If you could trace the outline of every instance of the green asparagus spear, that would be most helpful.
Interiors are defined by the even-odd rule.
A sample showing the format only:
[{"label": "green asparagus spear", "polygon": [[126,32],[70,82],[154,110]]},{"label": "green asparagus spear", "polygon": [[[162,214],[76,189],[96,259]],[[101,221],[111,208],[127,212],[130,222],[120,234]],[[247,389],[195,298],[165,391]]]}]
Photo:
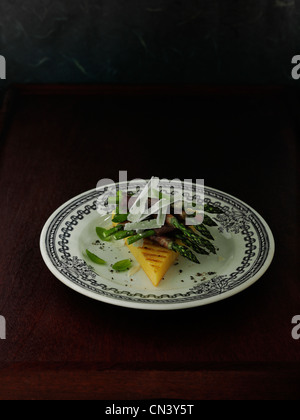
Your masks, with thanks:
[{"label": "green asparagus spear", "polygon": [[[202,224],[206,226],[213,227],[217,226],[217,224],[211,217],[206,214],[203,214],[203,220]],[[183,211],[182,214],[178,215],[180,219],[184,221],[186,219],[187,215],[185,211]],[[196,217],[196,213],[195,212],[192,216],[192,217]]]},{"label": "green asparagus spear", "polygon": [[161,246],[167,249],[174,250],[172,251],[177,252],[182,256],[190,260],[195,263],[200,264],[200,263],[197,258],[190,249],[185,246],[181,245],[180,245],[171,239],[166,236],[152,236],[150,239],[157,243]]},{"label": "green asparagus spear", "polygon": [[204,247],[215,254],[216,250],[213,244],[208,240],[202,237],[194,232],[187,226],[186,226],[177,220],[175,216],[171,215],[168,215],[166,219],[167,224],[168,224],[175,227],[175,228],[180,230],[184,235],[188,239],[200,247]]},{"label": "green asparagus spear", "polygon": [[196,225],[194,226],[196,230],[206,238],[212,240],[214,240],[213,236],[211,234],[207,228],[202,224],[198,225]]},{"label": "green asparagus spear", "polygon": [[190,240],[181,233],[176,233],[175,237],[183,242],[186,246],[191,248],[196,252],[203,255],[209,255],[209,252],[208,252],[203,248],[200,247],[195,243]]},{"label": "green asparagus spear", "polygon": [[208,215],[204,214],[203,225],[211,227],[217,226],[217,223],[210,217]]},{"label": "green asparagus spear", "polygon": [[170,245],[170,249],[171,249],[176,252],[177,252],[184,257],[195,263],[200,264],[199,260],[197,258],[193,253],[192,251],[191,251],[185,246],[180,245],[173,241],[171,241]]},{"label": "green asparagus spear", "polygon": [[204,247],[214,254],[216,254],[216,249],[215,247],[209,240],[202,237],[198,235],[197,236],[197,242],[199,245]]},{"label": "green asparagus spear", "polygon": [[110,229],[106,229],[101,227],[97,227],[96,230],[96,232],[99,238],[104,241],[108,241],[111,240],[112,235],[113,235],[117,232],[123,229],[123,227],[122,225],[118,225]]},{"label": "green asparagus spear", "polygon": [[204,207],[204,211],[208,213],[217,214],[222,214],[223,212],[223,211],[220,207],[214,206],[210,204],[205,204]]},{"label": "green asparagus spear", "polygon": [[113,236],[115,240],[119,240],[124,239],[128,237],[133,236],[136,234],[136,231],[134,231],[122,230],[124,231],[120,231],[114,234]]},{"label": "green asparagus spear", "polygon": [[155,235],[155,231],[153,230],[147,230],[141,233],[136,234],[130,237],[129,238],[127,241],[128,245],[130,245],[138,241],[138,240],[142,239]]}]

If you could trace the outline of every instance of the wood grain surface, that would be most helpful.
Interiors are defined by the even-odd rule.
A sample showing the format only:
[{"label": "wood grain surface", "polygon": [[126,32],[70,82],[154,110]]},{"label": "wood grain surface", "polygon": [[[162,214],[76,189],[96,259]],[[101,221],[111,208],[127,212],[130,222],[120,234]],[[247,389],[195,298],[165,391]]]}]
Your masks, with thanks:
[{"label": "wood grain surface", "polygon": [[[286,89],[240,88],[216,88],[155,86],[151,87],[108,86],[18,86],[12,90],[14,99],[2,131],[0,147],[0,210],[1,230],[0,253],[0,314],[6,318],[8,338],[0,341],[0,399],[75,398],[120,399],[167,398],[203,399],[234,398],[295,398],[300,395],[300,341],[292,338],[292,317],[300,313],[298,196],[299,180],[299,127],[297,119],[300,109],[297,94]],[[174,312],[147,312],[117,307],[91,300],[67,288],[50,273],[42,261],[39,249],[39,237],[44,223],[56,208],[76,195],[96,186],[97,181],[103,178],[118,180],[119,170],[128,170],[128,178],[159,176],[167,178],[193,179],[204,178],[206,185],[225,191],[240,198],[258,211],[267,221],[273,231],[276,243],[276,254],[272,265],[259,282],[239,295],[209,306]]]}]

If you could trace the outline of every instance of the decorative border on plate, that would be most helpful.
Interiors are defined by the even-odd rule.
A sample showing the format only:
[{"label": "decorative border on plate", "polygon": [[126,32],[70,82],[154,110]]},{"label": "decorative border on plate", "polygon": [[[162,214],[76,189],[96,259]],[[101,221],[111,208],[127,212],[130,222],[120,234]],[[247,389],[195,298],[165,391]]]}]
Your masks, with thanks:
[{"label": "decorative border on plate", "polygon": [[[268,235],[264,226],[259,218],[244,204],[238,200],[219,191],[205,187],[205,202],[221,208],[225,214],[217,216],[221,231],[223,231],[242,234],[246,243],[245,255],[240,265],[234,272],[227,276],[219,276],[190,288],[187,293],[176,293],[171,295],[166,293],[160,295],[136,293],[111,287],[97,281],[97,277],[92,268],[76,256],[71,256],[68,245],[71,233],[84,217],[97,209],[98,198],[107,191],[107,187],[101,191],[92,191],[76,199],[62,209],[48,227],[45,242],[47,253],[52,263],[64,277],[78,286],[97,294],[114,299],[130,302],[153,304],[167,304],[182,303],[203,300],[225,293],[238,287],[250,279],[262,268],[269,254],[270,246]],[[57,235],[60,240],[57,242],[60,248],[56,248]],[[191,192],[193,192],[193,187],[191,183]],[[257,235],[251,230],[253,227]],[[256,260],[252,261],[256,254]],[[122,184],[118,187],[122,189]],[[254,237],[258,237],[258,242]],[[76,215],[72,214],[76,211]]]}]

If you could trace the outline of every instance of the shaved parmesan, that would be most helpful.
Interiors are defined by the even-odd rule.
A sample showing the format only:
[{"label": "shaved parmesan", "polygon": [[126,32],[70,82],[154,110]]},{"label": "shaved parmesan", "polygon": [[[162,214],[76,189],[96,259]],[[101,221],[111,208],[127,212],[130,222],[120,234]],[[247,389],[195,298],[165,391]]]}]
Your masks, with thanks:
[{"label": "shaved parmesan", "polygon": [[137,265],[133,267],[128,271],[128,277],[130,277],[137,273],[141,268],[141,266],[139,265]]},{"label": "shaved parmesan", "polygon": [[154,229],[162,227],[163,224],[159,224],[157,219],[153,219],[149,220],[137,222],[126,223],[125,226],[125,230],[141,230]]},{"label": "shaved parmesan", "polygon": [[137,199],[134,203],[130,209],[130,214],[129,212],[128,220],[132,222],[136,222],[140,220],[143,215],[146,214],[146,210],[148,206],[149,191],[153,188],[153,184],[157,187],[160,178],[152,177],[143,190],[142,190]]}]

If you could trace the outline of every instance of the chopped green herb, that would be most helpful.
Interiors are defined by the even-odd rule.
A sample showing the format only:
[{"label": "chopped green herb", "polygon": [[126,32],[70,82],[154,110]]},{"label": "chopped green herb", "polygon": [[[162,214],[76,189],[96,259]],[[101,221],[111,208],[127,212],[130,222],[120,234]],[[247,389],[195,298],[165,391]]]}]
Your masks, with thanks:
[{"label": "chopped green herb", "polygon": [[128,218],[128,214],[116,214],[112,220],[113,223],[121,223],[126,222]]},{"label": "chopped green herb", "polygon": [[130,259],[124,259],[126,260],[122,260],[114,264],[112,267],[115,271],[119,271],[120,272],[128,270],[131,266],[131,264],[132,264]]},{"label": "chopped green herb", "polygon": [[86,250],[86,253],[90,260],[95,263],[101,265],[103,265],[107,263],[102,259],[100,258],[96,255],[92,253],[88,250]]}]

